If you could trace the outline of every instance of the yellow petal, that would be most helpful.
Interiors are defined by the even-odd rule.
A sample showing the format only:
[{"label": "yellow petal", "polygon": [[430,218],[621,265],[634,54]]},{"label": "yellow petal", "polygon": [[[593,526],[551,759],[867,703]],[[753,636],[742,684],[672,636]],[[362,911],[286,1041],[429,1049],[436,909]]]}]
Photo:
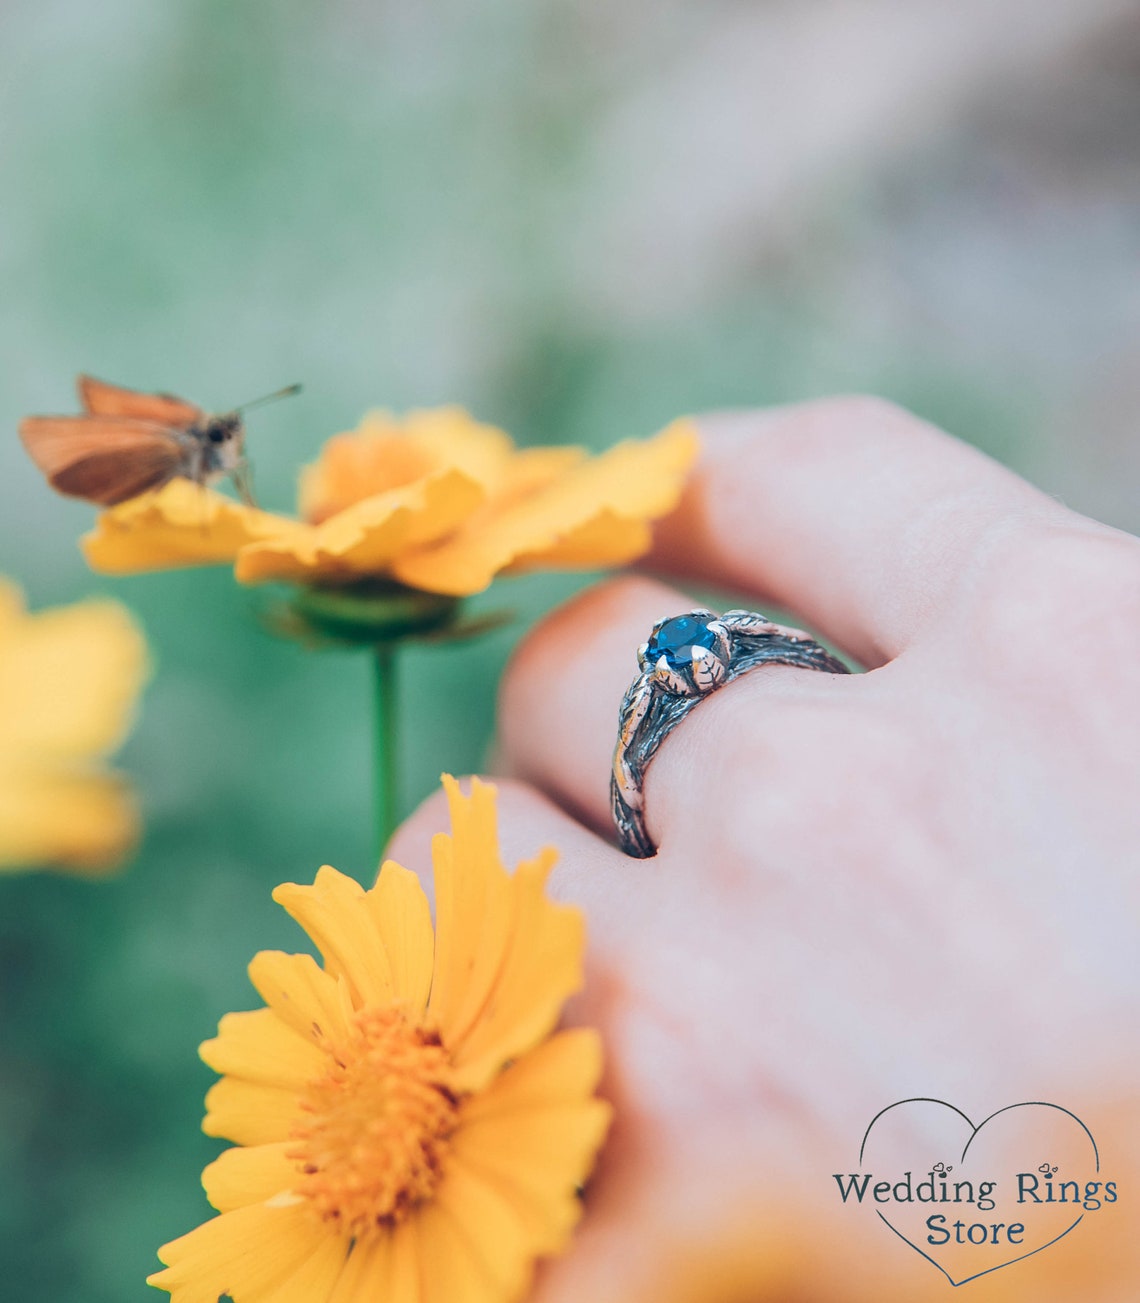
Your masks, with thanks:
[{"label": "yellow petal", "polygon": [[309,934],[324,958],[326,971],[334,977],[347,978],[357,1006],[378,1005],[390,1001],[393,995],[393,981],[386,951],[372,913],[366,903],[364,890],[358,882],[325,865],[319,871],[313,885],[283,884],[274,890],[273,897]]},{"label": "yellow petal", "polygon": [[492,1283],[496,1300],[520,1298],[530,1281],[535,1258],[544,1249],[531,1238],[512,1198],[506,1196],[493,1184],[460,1163],[451,1163],[436,1192],[430,1208],[449,1221],[478,1264],[478,1276]]},{"label": "yellow petal", "polygon": [[519,449],[510,459],[497,489],[487,505],[488,510],[502,510],[538,492],[565,475],[586,460],[588,455],[585,449],[577,446],[556,446]]},{"label": "yellow petal", "polygon": [[239,582],[254,583],[272,580],[303,582],[323,581],[342,582],[386,571],[393,557],[405,549],[420,547],[450,533],[480,505],[487,493],[480,483],[458,470],[448,469],[407,486],[368,498],[316,525],[299,525],[282,537],[244,547],[238,556],[235,572]]},{"label": "yellow petal", "polygon": [[202,1043],[199,1052],[203,1060],[218,1073],[284,1089],[299,1090],[327,1069],[327,1057],[312,1041],[282,1021],[272,1009],[227,1014],[220,1020],[218,1037]]},{"label": "yellow petal", "polygon": [[487,1089],[464,1100],[461,1125],[465,1129],[492,1118],[510,1118],[527,1111],[571,1104],[593,1095],[601,1078],[603,1063],[602,1045],[599,1034],[592,1028],[576,1028],[559,1032],[506,1068]]},{"label": "yellow petal", "polygon": [[300,506],[302,518],[317,524],[369,497],[403,487],[446,469],[457,469],[489,490],[495,489],[511,462],[512,442],[506,434],[496,428],[476,422],[464,409],[455,406],[409,412],[401,418],[382,411],[368,413],[357,430],[331,438],[324,446],[317,462],[301,471]]},{"label": "yellow petal", "polygon": [[299,1098],[296,1091],[249,1082],[236,1078],[224,1077],[212,1086],[206,1096],[206,1114],[201,1127],[207,1135],[223,1138],[240,1145],[256,1146],[276,1143],[287,1139],[302,1116]]},{"label": "yellow petal", "polygon": [[304,1202],[280,1206],[257,1205],[220,1215],[186,1235],[163,1246],[158,1255],[168,1268],[149,1277],[148,1283],[171,1293],[173,1303],[214,1303],[225,1293],[236,1303],[328,1303],[347,1256],[348,1242],[327,1232]]},{"label": "yellow petal", "polygon": [[0,765],[0,870],[49,865],[84,874],[105,873],[120,864],[137,842],[139,831],[137,805],[127,785],[111,774],[88,774],[12,772]]},{"label": "yellow petal", "polygon": [[422,1294],[422,1303],[511,1303],[522,1295],[521,1287],[508,1294],[490,1272],[482,1247],[471,1238],[471,1233],[440,1206],[437,1199],[424,1205],[416,1219]]},{"label": "yellow petal", "polygon": [[509,573],[521,573],[536,569],[596,569],[628,565],[646,553],[652,540],[652,529],[647,521],[623,516],[609,509],[603,509],[580,525],[569,529],[552,545],[518,553],[506,568]]},{"label": "yellow petal", "polygon": [[124,607],[110,600],[92,600],[32,614],[23,613],[18,590],[0,580],[4,612],[0,622],[0,756],[18,755],[28,761],[44,762],[60,759],[84,759],[103,755],[119,744],[133,720],[135,703],[147,674],[147,650],[141,631]]},{"label": "yellow petal", "polygon": [[125,609],[115,602],[96,600],[28,615],[18,588],[0,578],[0,870],[48,865],[91,874],[109,871],[127,855],[138,838],[138,815],[131,792],[119,778],[104,771],[98,761],[120,741],[132,721],[136,700],[146,676],[146,648],[141,633]]},{"label": "yellow petal", "polygon": [[436,962],[428,1011],[450,1049],[483,1005],[498,973],[507,947],[512,919],[511,881],[499,857],[493,787],[473,779],[470,796],[464,796],[451,775],[443,778],[449,806],[452,834],[437,834],[432,845],[436,911]]},{"label": "yellow petal", "polygon": [[391,860],[382,865],[376,884],[367,894],[367,903],[373,922],[388,956],[394,997],[417,1012],[426,1007],[431,986],[434,961],[434,937],[428,901],[415,874]]},{"label": "yellow petal", "polygon": [[296,955],[264,950],[255,956],[248,969],[253,984],[266,1003],[284,1023],[305,1038],[320,1046],[330,1041],[339,1041],[347,1034],[352,1013],[347,987],[343,988],[308,955]]},{"label": "yellow petal", "polygon": [[464,596],[485,589],[498,572],[509,566],[597,566],[627,563],[649,545],[647,523],[675,507],[699,446],[693,423],[680,420],[649,441],[627,441],[580,465],[537,491],[498,510],[482,513],[442,542],[400,555],[393,562],[392,571],[404,584],[435,592]]},{"label": "yellow petal", "polygon": [[369,1243],[356,1243],[329,1303],[421,1303],[422,1297],[417,1231],[417,1222],[414,1218],[395,1227],[389,1234]]},{"label": "yellow petal", "polygon": [[606,1102],[592,1097],[601,1071],[601,1042],[593,1030],[576,1030],[556,1036],[505,1070],[487,1089],[465,1103],[461,1123],[453,1139],[450,1158],[509,1197],[538,1253],[561,1251],[582,1210],[575,1191],[587,1179],[609,1126],[612,1110]]},{"label": "yellow petal", "polygon": [[605,503],[601,510],[566,532],[550,546],[518,552],[510,567],[512,571],[536,568],[590,568],[626,564],[646,552],[652,538],[648,523],[667,514],[677,505],[689,470],[699,454],[699,437],[693,422],[682,418],[650,440],[621,442],[583,468],[571,490],[578,494],[592,488]]},{"label": "yellow petal", "polygon": [[508,945],[483,1005],[452,1031],[449,1043],[457,1067],[456,1088],[477,1089],[505,1062],[532,1048],[554,1028],[567,997],[582,987],[586,927],[580,910],[555,903],[546,898],[545,883],[556,856],[551,850],[534,861],[520,863],[511,880],[512,914]]},{"label": "yellow petal", "polygon": [[296,1164],[284,1155],[293,1146],[288,1140],[275,1143],[248,1147],[237,1147],[225,1151],[203,1171],[202,1182],[210,1203],[222,1213],[253,1204],[262,1203],[290,1190],[297,1177]]},{"label": "yellow petal", "polygon": [[437,920],[436,971],[428,1009],[456,1065],[455,1087],[460,1090],[479,1090],[505,1062],[529,1050],[551,1030],[567,997],[581,986],[585,937],[581,911],[548,900],[543,887],[556,855],[548,850],[509,876],[499,857],[493,788],[474,779],[470,797],[463,796],[453,778],[444,776],[453,831],[450,837],[440,834],[433,843]]},{"label": "yellow petal", "polygon": [[92,532],[82,540],[82,549],[90,567],[103,573],[119,574],[195,565],[227,563],[233,561],[241,548],[256,541],[284,536],[301,528],[297,522],[240,504],[178,477],[155,493],[149,493],[101,513]]}]

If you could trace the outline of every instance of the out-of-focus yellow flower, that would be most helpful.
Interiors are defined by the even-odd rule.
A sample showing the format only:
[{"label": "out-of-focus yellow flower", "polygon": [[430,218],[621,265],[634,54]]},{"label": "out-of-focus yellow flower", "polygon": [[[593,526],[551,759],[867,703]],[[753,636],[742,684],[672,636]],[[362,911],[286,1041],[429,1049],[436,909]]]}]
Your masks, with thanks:
[{"label": "out-of-focus yellow flower", "polygon": [[544,884],[556,855],[547,849],[509,874],[499,859],[493,789],[476,781],[469,797],[445,777],[453,831],[433,842],[436,926],[415,875],[389,860],[370,892],[326,866],[312,886],[282,885],[273,895],[309,932],[324,959],[264,951],[251,963],[250,976],[268,1008],[226,1016],[201,1056],[224,1077],[208,1094],[205,1131],[237,1143],[204,1171],[203,1185],[219,1216],[159,1250],[166,1269],[150,1278],[178,1303],[214,1303],[221,1293],[240,1303],[502,1303],[524,1294],[535,1258],[564,1250],[581,1208],[578,1195],[609,1124],[609,1106],[593,1096],[601,1069],[600,1039],[589,1028],[551,1034],[565,999],[581,985],[585,927],[580,911],[548,901]]},{"label": "out-of-focus yellow flower", "polygon": [[245,583],[279,580],[302,584],[341,585],[383,578],[426,592],[462,597],[484,590],[498,573],[539,568],[590,569],[626,564],[646,552],[650,541],[650,522],[673,508],[699,446],[693,423],[679,420],[650,440],[625,442],[595,457],[573,447],[517,449],[504,432],[476,422],[461,408],[449,407],[396,417],[372,413],[355,432],[334,437],[301,479],[299,520],[247,508],[181,480],[103,513],[83,546],[94,569],[114,573],[233,561],[237,578]]},{"label": "out-of-focus yellow flower", "polygon": [[117,746],[128,728],[146,673],[146,646],[140,631],[121,604],[97,599],[29,615],[18,588],[0,578],[0,870],[52,865],[84,873],[105,872],[123,859],[138,838],[138,816],[127,784],[102,766],[103,758]]},{"label": "out-of-focus yellow flower", "polygon": [[[598,1293],[593,1303],[944,1303],[950,1286],[945,1276],[874,1217],[845,1216],[800,1204],[776,1208],[738,1196],[725,1200],[724,1224],[700,1238],[675,1225],[639,1226],[642,1242],[653,1247],[641,1256],[653,1263],[640,1286]],[[1110,1207],[1103,1217],[1087,1214],[1078,1228],[1047,1248],[968,1281],[969,1299],[977,1303],[1133,1303],[1140,1266],[1140,1247],[1127,1214]],[[1116,1111],[1112,1133],[1121,1162],[1112,1171],[1125,1179],[1122,1191],[1135,1170],[1129,1124],[1135,1134],[1136,1105]]]},{"label": "out-of-focus yellow flower", "polygon": [[891,1270],[897,1246],[875,1235],[881,1226],[872,1227],[870,1248],[830,1215],[811,1220],[801,1209],[782,1210],[754,1202],[735,1191],[725,1196],[723,1221],[700,1236],[691,1227],[653,1223],[639,1226],[646,1269],[640,1282],[631,1289],[627,1283],[602,1292],[594,1303],[925,1303],[925,1296],[912,1290],[916,1280],[921,1288],[925,1272],[931,1272],[931,1283],[947,1289],[946,1280],[916,1258],[917,1269],[900,1281]]}]

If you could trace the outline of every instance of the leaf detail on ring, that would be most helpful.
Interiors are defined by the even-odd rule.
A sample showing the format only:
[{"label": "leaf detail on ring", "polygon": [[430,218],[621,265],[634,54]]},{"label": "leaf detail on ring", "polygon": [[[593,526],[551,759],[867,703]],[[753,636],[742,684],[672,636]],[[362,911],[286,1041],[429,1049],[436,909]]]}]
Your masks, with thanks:
[{"label": "leaf detail on ring", "polygon": [[724,681],[726,674],[726,667],[723,661],[711,651],[701,647],[694,647],[692,655],[692,674],[694,683],[700,692],[708,692],[719,686]]}]

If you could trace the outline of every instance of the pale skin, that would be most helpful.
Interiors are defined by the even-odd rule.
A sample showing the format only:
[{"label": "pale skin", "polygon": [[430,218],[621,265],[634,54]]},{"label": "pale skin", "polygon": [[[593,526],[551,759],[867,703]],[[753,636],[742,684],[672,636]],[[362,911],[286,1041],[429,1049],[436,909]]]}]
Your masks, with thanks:
[{"label": "pale skin", "polygon": [[[552,890],[585,908],[590,934],[586,989],[567,1012],[602,1029],[618,1123],[594,1184],[576,1251],[543,1274],[541,1303],[622,1297],[647,1276],[664,1243],[646,1225],[698,1236],[738,1197],[762,1201],[787,1182],[824,1202],[829,1172],[849,1168],[864,1126],[881,1107],[909,1095],[940,1095],[978,1118],[1020,1099],[1140,1096],[1140,968],[1135,959],[1140,826],[1140,541],[1075,513],[952,437],[880,400],[850,398],[702,419],[705,453],[681,508],[659,528],[652,564],[670,583],[634,576],[605,581],[552,614],[521,642],[501,686],[497,752],[501,835],[508,864],[552,843],[562,852]],[[710,590],[763,611],[778,606],[868,670],[846,678],[776,667],[750,672],[707,698],[664,743],[644,784],[648,827],[660,853],[650,861],[629,860],[613,846],[607,792],[619,701],[636,672],[635,650],[656,619],[703,605]],[[424,871],[431,834],[447,826],[442,801],[433,798],[395,836],[391,856]]]}]

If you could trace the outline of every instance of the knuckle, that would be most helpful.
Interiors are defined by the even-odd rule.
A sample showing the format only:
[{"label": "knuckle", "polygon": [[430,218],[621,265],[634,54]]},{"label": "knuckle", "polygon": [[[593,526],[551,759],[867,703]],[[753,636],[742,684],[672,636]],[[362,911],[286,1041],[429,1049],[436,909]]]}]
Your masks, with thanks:
[{"label": "knuckle", "polygon": [[1012,631],[1023,629],[1034,637],[1049,628],[1106,632],[1112,627],[1125,626],[1140,635],[1140,540],[1078,527],[1040,525],[1008,533],[992,550],[984,563],[979,580],[980,605],[986,615]]},{"label": "knuckle", "polygon": [[1036,665],[1038,674],[1071,673],[1077,658],[1084,669],[1105,672],[1116,685],[1123,675],[1136,679],[1140,647],[1140,540],[1091,527],[1039,524],[1009,533],[991,550],[976,579],[972,602],[971,629],[982,657],[1000,670],[1015,664],[1020,675]]},{"label": "knuckle", "polygon": [[814,460],[831,457],[835,450],[856,440],[874,439],[877,443],[888,440],[913,438],[915,431],[929,428],[918,417],[889,400],[871,394],[853,394],[820,399],[789,410],[786,417],[789,427],[794,425],[796,436],[788,450],[799,459]]},{"label": "knuckle", "polygon": [[854,393],[827,398],[809,406],[816,410],[821,418],[829,423],[847,427],[875,429],[909,427],[922,424],[919,418],[892,400],[871,393]]},{"label": "knuckle", "polygon": [[933,429],[914,414],[888,400],[867,393],[829,397],[781,407],[705,417],[701,423],[705,430],[728,440],[733,448],[733,470],[747,482],[766,483],[776,465],[805,470],[831,464],[834,458],[855,444],[868,444],[879,447],[913,442],[916,435]]}]

